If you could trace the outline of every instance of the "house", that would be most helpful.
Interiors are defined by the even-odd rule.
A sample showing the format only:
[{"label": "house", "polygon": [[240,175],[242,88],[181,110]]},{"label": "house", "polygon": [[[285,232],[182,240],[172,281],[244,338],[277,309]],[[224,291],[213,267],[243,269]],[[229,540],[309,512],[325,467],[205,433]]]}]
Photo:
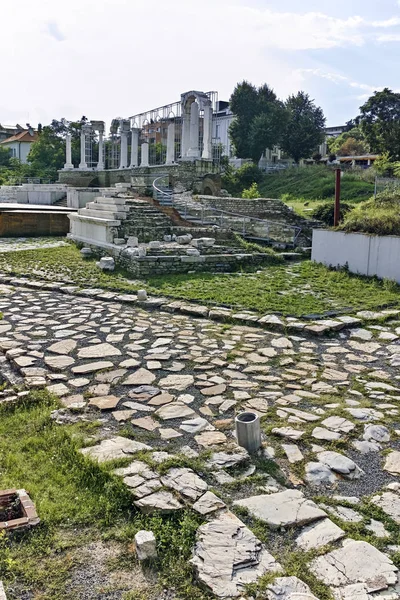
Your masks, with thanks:
[{"label": "house", "polygon": [[31,128],[29,128],[7,138],[0,142],[1,148],[9,148],[12,153],[12,157],[19,159],[23,163],[27,163],[27,157],[29,153],[31,146],[38,138],[38,133]]},{"label": "house", "polygon": [[17,126],[6,125],[2,125],[0,122],[0,142],[23,131],[24,131],[24,129],[21,125],[17,124],[15,125]]}]

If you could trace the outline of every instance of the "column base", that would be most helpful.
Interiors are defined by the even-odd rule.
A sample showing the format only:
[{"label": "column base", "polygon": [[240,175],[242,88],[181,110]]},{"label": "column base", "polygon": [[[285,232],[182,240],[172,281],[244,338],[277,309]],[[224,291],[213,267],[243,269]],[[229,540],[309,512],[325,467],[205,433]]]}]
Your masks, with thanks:
[{"label": "column base", "polygon": [[79,165],[79,169],[82,170],[87,170],[88,168],[87,164],[85,163],[80,163]]},{"label": "column base", "polygon": [[72,170],[74,169],[74,165],[71,163],[65,163],[63,169],[64,170]]}]

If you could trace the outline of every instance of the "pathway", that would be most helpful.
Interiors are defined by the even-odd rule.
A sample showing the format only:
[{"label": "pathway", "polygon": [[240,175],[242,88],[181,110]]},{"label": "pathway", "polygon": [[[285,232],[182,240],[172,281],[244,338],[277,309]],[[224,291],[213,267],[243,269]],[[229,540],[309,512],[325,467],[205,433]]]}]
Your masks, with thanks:
[{"label": "pathway", "polygon": [[[96,439],[81,452],[98,461],[133,456],[129,466],[116,471],[132,492],[134,504],[143,512],[171,512],[188,505],[204,516],[192,562],[200,580],[219,597],[242,597],[245,583],[254,583],[263,573],[275,573],[279,576],[266,592],[267,599],[317,598],[300,579],[285,576],[284,568],[286,552],[314,551],[305,555],[308,570],[339,599],[400,598],[397,568],[390,558],[399,550],[400,498],[400,427],[399,408],[400,322],[397,315],[383,325],[370,325],[337,333],[336,337],[311,339],[300,334],[287,336],[239,325],[229,326],[190,316],[152,312],[114,302],[2,284],[0,298],[0,348],[5,355],[0,365],[3,375],[30,388],[45,387],[59,397],[64,407],[52,415],[60,426],[81,419],[102,421]],[[236,445],[233,433],[233,413],[246,408],[264,417],[265,438],[262,453],[252,458]],[[251,526],[261,524],[268,534],[265,545],[251,533]],[[18,400],[11,388],[2,393],[2,401]],[[160,468],[164,460],[179,458],[169,469]],[[132,437],[125,437],[128,424]],[[134,460],[140,450],[142,459]]]}]

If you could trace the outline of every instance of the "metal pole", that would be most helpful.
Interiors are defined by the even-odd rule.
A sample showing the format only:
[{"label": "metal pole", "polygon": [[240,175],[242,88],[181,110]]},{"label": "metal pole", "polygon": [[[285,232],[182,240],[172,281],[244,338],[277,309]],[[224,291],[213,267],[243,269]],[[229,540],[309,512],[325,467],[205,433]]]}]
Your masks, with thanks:
[{"label": "metal pole", "polygon": [[340,218],[340,205],[341,183],[341,170],[342,169],[339,168],[335,169],[335,195],[334,218],[334,227],[338,226]]},{"label": "metal pole", "polygon": [[374,194],[374,199],[376,199],[377,191],[377,176],[375,176]]}]

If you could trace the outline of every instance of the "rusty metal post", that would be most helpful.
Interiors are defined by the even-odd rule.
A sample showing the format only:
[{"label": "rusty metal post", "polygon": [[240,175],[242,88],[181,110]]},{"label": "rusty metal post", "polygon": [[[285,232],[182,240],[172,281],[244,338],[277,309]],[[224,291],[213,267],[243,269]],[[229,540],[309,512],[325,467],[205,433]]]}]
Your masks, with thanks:
[{"label": "rusty metal post", "polygon": [[341,168],[337,168],[336,170],[335,168],[335,195],[334,218],[334,227],[338,226],[340,218],[340,207],[341,185]]}]

